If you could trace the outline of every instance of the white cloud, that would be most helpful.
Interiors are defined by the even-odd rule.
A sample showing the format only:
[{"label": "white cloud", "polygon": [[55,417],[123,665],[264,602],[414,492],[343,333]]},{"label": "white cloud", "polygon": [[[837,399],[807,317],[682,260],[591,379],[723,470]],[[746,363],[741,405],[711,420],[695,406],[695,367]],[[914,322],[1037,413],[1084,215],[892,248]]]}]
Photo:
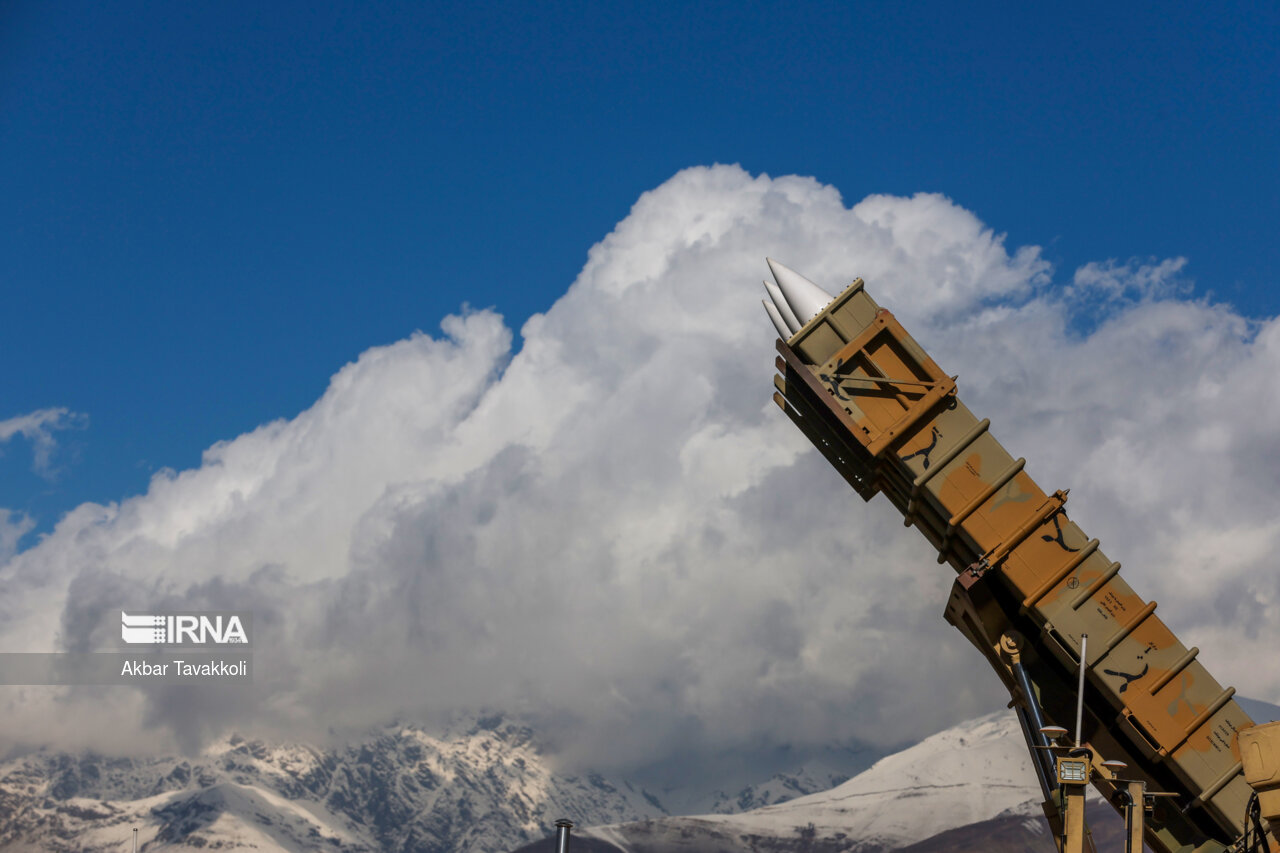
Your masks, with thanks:
[{"label": "white cloud", "polygon": [[45,477],[52,476],[51,458],[57,444],[54,435],[54,431],[72,428],[83,428],[87,422],[87,417],[61,407],[39,410],[0,421],[0,444],[4,444],[19,434],[31,444],[33,456],[33,470]]},{"label": "white cloud", "polygon": [[35,525],[34,519],[24,513],[17,513],[8,509],[0,508],[0,565],[10,559],[18,551],[18,543]]},{"label": "white cloud", "polygon": [[[774,333],[759,306],[767,253],[833,289],[860,275],[949,372],[959,372],[961,394],[1046,488],[1072,487],[1072,513],[1106,550],[1223,679],[1260,698],[1280,699],[1280,673],[1251,671],[1236,649],[1276,647],[1280,591],[1270,557],[1280,544],[1272,494],[1280,469],[1280,402],[1271,391],[1280,365],[1280,328],[1155,285],[1178,274],[1182,262],[1086,267],[1069,290],[1055,287],[1035,248],[1012,251],[971,213],[940,196],[871,197],[847,209],[836,191],[807,178],[752,176],[735,167],[687,169],[645,196],[598,246],[562,299],[524,326],[518,355],[499,317],[487,310],[445,320],[443,338],[421,335],[370,350],[338,372],[312,409],[208,449],[200,469],[155,477],[147,494],[107,507],[84,505],[0,570],[0,644],[11,651],[93,646],[109,636],[118,606],[255,609],[257,684],[249,691],[132,693],[118,689],[33,690],[5,697],[10,730],[31,739],[162,746],[174,737],[188,746],[225,727],[302,736],[405,714],[441,715],[477,706],[526,712],[594,763],[647,761],[683,747],[915,737],[988,709],[1000,693],[983,662],[939,616],[951,578],[882,498],[863,506],[770,402]],[[1145,298],[1122,300],[1085,332],[1077,322],[1083,285]]]},{"label": "white cloud", "polygon": [[1179,257],[1154,263],[1143,264],[1134,259],[1122,265],[1113,259],[1103,263],[1091,262],[1078,269],[1073,276],[1073,287],[1067,292],[1077,292],[1086,298],[1113,301],[1129,297],[1140,299],[1165,297],[1188,293],[1190,289],[1185,283],[1179,282],[1177,276],[1186,267],[1187,259]]}]

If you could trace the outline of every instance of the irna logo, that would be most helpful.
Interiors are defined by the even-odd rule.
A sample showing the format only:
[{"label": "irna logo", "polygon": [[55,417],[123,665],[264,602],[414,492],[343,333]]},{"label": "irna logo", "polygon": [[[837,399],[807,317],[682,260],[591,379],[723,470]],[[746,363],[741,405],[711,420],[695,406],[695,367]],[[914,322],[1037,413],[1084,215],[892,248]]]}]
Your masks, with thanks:
[{"label": "irna logo", "polygon": [[246,626],[247,616],[231,613],[193,614],[189,613],[132,615],[121,610],[122,638],[124,642],[130,644],[194,646],[245,644],[249,642]]}]

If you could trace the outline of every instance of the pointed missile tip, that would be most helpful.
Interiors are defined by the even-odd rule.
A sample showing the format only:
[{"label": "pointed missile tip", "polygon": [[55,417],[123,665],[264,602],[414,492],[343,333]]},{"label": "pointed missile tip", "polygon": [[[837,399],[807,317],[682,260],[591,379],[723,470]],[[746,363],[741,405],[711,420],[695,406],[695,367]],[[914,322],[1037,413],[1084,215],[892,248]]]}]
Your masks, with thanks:
[{"label": "pointed missile tip", "polygon": [[795,315],[778,286],[765,279],[762,283],[770,299],[792,335],[797,332],[804,326]]},{"label": "pointed missile tip", "polygon": [[822,288],[780,262],[767,258],[770,269],[787,303],[802,326],[819,313],[835,298]]},{"label": "pointed missile tip", "polygon": [[768,300],[760,300],[766,311],[779,336],[785,341],[790,339],[793,334],[788,328],[777,308]]},{"label": "pointed missile tip", "polygon": [[766,262],[775,281],[778,282],[779,280],[778,268],[786,266],[770,257],[766,257]]}]

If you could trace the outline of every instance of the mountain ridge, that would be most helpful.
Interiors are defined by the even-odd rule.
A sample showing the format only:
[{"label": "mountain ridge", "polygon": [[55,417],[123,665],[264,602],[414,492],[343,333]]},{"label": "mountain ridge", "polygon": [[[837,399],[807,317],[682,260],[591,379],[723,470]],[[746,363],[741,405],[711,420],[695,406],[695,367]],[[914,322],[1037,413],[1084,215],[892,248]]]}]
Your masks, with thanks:
[{"label": "mountain ridge", "polygon": [[[590,772],[570,773],[556,768],[531,727],[496,715],[459,723],[434,734],[410,725],[396,724],[331,748],[296,743],[275,745],[234,736],[213,743],[198,756],[135,758],[37,751],[0,762],[0,851],[119,851],[137,826],[141,853],[196,849],[355,853],[495,853],[547,850],[554,820],[565,816],[575,822],[574,853],[872,853],[1040,849],[1046,842],[1038,789],[1014,715],[1006,710],[958,724],[879,760],[843,783],[827,788],[831,765],[804,766],[739,789],[735,796],[712,790],[700,799],[711,806],[703,815],[672,815],[662,798],[634,780]],[[1098,840],[1114,836],[1118,822],[1111,808],[1090,808]],[[1250,701],[1250,714],[1259,721],[1280,716],[1277,706]]]},{"label": "mountain ridge", "polygon": [[180,847],[254,848],[293,851],[324,849],[359,851],[413,850],[440,853],[503,849],[544,835],[556,818],[567,815],[581,823],[616,822],[665,814],[660,801],[642,787],[594,773],[577,774],[557,772],[538,748],[530,728],[506,721],[445,739],[408,726],[390,727],[367,739],[326,751],[303,744],[272,745],[235,737],[213,744],[198,757],[137,759],[38,752],[0,763],[0,849],[106,850],[131,840],[132,826],[139,826],[139,850],[158,851]]}]

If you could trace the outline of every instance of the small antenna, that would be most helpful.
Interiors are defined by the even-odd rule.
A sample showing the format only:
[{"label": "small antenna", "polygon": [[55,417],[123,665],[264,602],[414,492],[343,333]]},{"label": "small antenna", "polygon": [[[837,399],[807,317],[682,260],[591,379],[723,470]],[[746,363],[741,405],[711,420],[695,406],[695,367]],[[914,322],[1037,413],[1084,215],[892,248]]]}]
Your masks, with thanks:
[{"label": "small antenna", "polygon": [[137,827],[133,827],[133,853],[137,853],[138,833]]},{"label": "small antenna", "polygon": [[569,853],[569,849],[570,831],[574,824],[571,820],[562,818],[556,821],[556,853]]},{"label": "small antenna", "polygon": [[1077,747],[1081,745],[1083,708],[1084,702],[1085,674],[1087,663],[1087,634],[1081,633],[1080,659],[1075,734],[1075,743]]}]

